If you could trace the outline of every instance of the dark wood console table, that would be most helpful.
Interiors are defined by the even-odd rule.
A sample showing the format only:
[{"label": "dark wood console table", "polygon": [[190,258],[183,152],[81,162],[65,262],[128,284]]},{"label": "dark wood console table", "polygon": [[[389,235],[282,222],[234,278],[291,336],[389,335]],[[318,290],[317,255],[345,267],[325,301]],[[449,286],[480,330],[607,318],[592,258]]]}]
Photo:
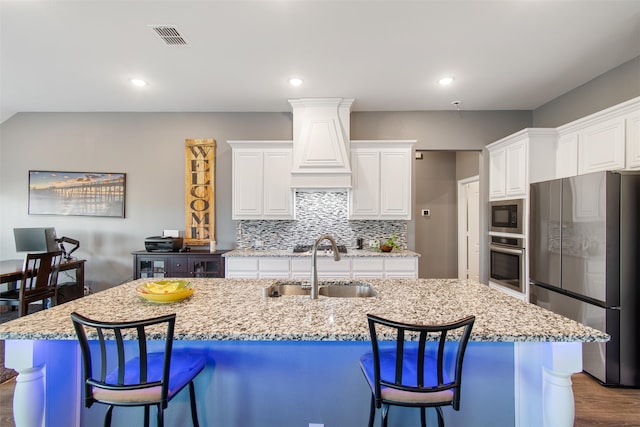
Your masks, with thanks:
[{"label": "dark wood console table", "polygon": [[225,265],[222,255],[229,250],[219,250],[212,253],[207,250],[192,250],[188,252],[159,252],[137,251],[132,253],[133,257],[133,261],[134,279],[151,277],[156,278],[185,277],[200,277],[221,278],[225,277]]},{"label": "dark wood console table", "polygon": [[[58,294],[57,303],[62,303],[84,296],[84,267],[87,260],[81,259],[63,260],[60,265],[58,280]],[[12,260],[4,260],[0,261],[0,288],[2,292],[11,289],[22,276],[23,260],[14,259]],[[73,276],[73,281],[64,281],[68,274],[64,272],[72,272]]]}]

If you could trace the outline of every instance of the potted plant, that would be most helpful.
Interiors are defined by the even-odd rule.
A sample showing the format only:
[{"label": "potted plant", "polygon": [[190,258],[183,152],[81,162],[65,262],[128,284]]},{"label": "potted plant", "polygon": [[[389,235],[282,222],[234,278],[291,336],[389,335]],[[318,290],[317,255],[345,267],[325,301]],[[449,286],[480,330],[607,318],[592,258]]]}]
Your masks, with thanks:
[{"label": "potted plant", "polygon": [[400,248],[396,241],[397,237],[398,237],[396,233],[394,232],[393,236],[390,237],[385,240],[379,242],[379,249],[383,252],[390,252],[395,248],[399,249]]}]

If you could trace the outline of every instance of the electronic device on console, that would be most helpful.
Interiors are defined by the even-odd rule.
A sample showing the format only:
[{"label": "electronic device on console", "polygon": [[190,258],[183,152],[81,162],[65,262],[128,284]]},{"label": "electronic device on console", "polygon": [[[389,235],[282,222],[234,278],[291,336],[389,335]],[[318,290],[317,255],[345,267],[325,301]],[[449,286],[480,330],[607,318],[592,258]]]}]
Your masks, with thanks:
[{"label": "electronic device on console", "polygon": [[182,248],[183,244],[183,238],[177,237],[152,236],[145,239],[145,250],[149,252],[177,252]]}]

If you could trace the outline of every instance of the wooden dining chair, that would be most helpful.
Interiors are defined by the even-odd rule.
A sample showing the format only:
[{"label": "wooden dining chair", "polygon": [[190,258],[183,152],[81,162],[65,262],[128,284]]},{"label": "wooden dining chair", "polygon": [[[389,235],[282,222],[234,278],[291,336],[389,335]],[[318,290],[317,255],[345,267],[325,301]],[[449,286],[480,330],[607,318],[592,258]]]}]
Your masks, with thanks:
[{"label": "wooden dining chair", "polygon": [[58,275],[62,254],[61,250],[53,252],[37,253],[28,253],[25,258],[23,266],[21,279],[19,284],[16,288],[0,294],[0,302],[19,307],[19,316],[24,316],[28,314],[29,305],[36,302],[42,302],[43,309],[56,305]]},{"label": "wooden dining chair", "polygon": [[[463,360],[475,317],[471,316],[449,323],[437,325],[419,325],[396,322],[372,315],[367,315],[372,346],[372,351],[363,355],[360,359],[361,369],[371,389],[371,401],[369,427],[373,426],[376,408],[381,408],[381,426],[386,427],[389,406],[420,407],[421,426],[426,427],[426,408],[432,407],[436,410],[439,427],[445,427],[441,407],[452,406],[454,410],[459,410]],[[428,342],[435,341],[434,345],[429,345]]]},{"label": "wooden dining chair", "polygon": [[[190,405],[193,426],[198,426],[194,379],[205,367],[205,356],[195,351],[187,349],[174,350],[172,346],[176,315],[172,314],[149,319],[124,322],[104,322],[92,320],[74,312],[71,317],[80,345],[83,364],[83,382],[85,407],[90,407],[95,403],[108,405],[104,423],[105,427],[110,426],[113,408],[117,406],[144,406],[144,425],[149,426],[149,408],[154,405],[157,409],[157,426],[162,427],[164,423],[164,413],[169,401],[179,393],[185,386],[189,385]],[[164,340],[163,351],[149,352],[149,340]],[[125,346],[125,340],[135,340],[137,345]],[[90,344],[90,340],[98,340],[95,345]],[[113,370],[107,371],[110,366],[114,366]],[[112,341],[114,345],[108,345],[108,341]]]}]

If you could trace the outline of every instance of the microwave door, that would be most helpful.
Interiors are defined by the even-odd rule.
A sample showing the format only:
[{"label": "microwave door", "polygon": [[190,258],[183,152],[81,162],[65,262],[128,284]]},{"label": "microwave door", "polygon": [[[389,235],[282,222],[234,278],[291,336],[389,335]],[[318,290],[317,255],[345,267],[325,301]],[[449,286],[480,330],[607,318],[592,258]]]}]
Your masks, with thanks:
[{"label": "microwave door", "polygon": [[561,261],[562,213],[562,180],[554,180],[532,184],[530,188],[530,225],[529,248],[530,278],[531,282],[561,288]]}]

